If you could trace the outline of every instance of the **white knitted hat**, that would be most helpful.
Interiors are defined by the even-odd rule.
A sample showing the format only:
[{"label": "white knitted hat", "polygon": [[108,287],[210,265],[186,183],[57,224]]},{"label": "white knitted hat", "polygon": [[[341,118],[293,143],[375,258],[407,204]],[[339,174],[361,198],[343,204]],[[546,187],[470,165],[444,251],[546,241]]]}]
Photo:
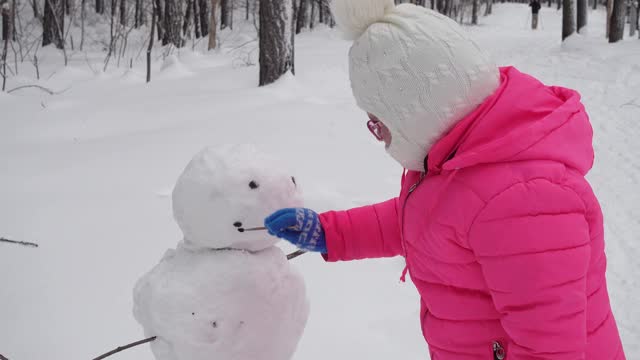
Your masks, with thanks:
[{"label": "white knitted hat", "polygon": [[333,0],[332,8],[336,21],[348,38],[354,41],[349,53],[349,66],[351,87],[359,107],[377,117],[390,129],[392,140],[386,151],[406,169],[424,171],[424,160],[432,145],[454,125],[496,90],[499,84],[499,70],[489,57],[465,32],[455,21],[431,10],[410,4],[394,5],[394,0]]}]

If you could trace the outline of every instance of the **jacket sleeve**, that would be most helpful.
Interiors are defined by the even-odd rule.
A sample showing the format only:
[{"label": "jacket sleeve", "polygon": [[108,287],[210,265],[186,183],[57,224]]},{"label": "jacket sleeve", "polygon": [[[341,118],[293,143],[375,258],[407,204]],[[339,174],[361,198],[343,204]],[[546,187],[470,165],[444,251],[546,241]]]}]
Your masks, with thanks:
[{"label": "jacket sleeve", "polygon": [[474,252],[480,265],[503,327],[511,340],[507,345],[507,358],[511,360],[525,360],[543,359],[547,360],[584,359],[587,344],[586,315],[587,298],[586,289],[586,279],[590,258],[590,234],[584,202],[572,189],[540,179],[512,186],[489,201],[474,221],[469,230],[469,245]]},{"label": "jacket sleeve", "polygon": [[401,236],[398,221],[398,197],[384,202],[343,211],[330,211],[319,215],[325,234],[327,246],[327,254],[324,254],[325,260],[332,262],[371,258],[390,257],[402,254]]}]

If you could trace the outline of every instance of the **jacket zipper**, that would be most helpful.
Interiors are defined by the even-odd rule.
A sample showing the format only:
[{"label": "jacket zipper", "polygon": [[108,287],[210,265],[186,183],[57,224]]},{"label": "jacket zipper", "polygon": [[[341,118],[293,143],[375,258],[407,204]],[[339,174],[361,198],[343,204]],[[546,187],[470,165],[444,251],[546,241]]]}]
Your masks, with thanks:
[{"label": "jacket zipper", "polygon": [[495,341],[494,343],[493,341],[493,348],[494,360],[501,360],[505,359],[506,355],[506,354],[504,349],[499,342]]},{"label": "jacket zipper", "polygon": [[404,237],[405,212],[406,205],[408,201],[408,200],[411,195],[426,176],[426,171],[421,173],[419,180],[410,187],[407,194],[406,198],[404,200],[402,207],[402,215],[401,234],[401,238],[403,250],[404,250],[405,262],[407,261],[407,251],[405,242]]}]

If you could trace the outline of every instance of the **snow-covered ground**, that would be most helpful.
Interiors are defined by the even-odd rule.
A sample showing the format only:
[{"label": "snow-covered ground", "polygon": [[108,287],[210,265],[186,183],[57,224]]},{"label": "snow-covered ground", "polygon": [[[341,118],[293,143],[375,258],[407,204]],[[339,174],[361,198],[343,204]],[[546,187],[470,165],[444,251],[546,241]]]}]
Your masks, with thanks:
[{"label": "snow-covered ground", "polygon": [[[248,23],[243,30],[222,33],[223,49],[209,55],[185,50],[162,65],[161,52],[156,50],[152,83],[144,84],[144,62],[136,61],[133,69],[110,67],[106,73],[99,72],[104,53],[73,53],[68,67],[63,68],[61,55],[53,49],[40,50],[40,85],[65,92],[52,96],[33,88],[0,95],[0,236],[39,243],[39,249],[0,244],[0,352],[12,360],[89,359],[116,346],[142,338],[142,330],[132,317],[132,287],[181,236],[171,214],[170,190],[190,157],[207,144],[249,142],[285,160],[305,192],[307,205],[319,211],[356,206],[390,198],[397,193],[401,171],[365,129],[366,116],[354,106],[348,83],[346,56],[349,45],[334,31],[321,28],[296,38],[296,77],[288,77],[271,86],[257,89],[258,67],[245,64],[256,57]],[[640,130],[640,40],[632,39],[610,46],[604,38],[604,12],[591,12],[588,35],[574,37],[560,45],[560,12],[544,7],[541,14],[541,29],[535,33],[528,29],[529,10],[525,5],[495,4],[494,13],[469,30],[504,64],[512,64],[548,83],[576,88],[582,93],[595,130],[596,164],[589,177],[601,201],[606,219],[609,289],[629,360],[640,358],[640,199],[640,162],[638,158]],[[293,260],[305,277],[311,302],[310,319],[295,360],[354,359],[428,359],[419,326],[417,294],[411,284],[397,281],[404,264],[402,258],[326,265],[318,256],[306,255]],[[152,360],[148,345],[117,354],[118,359]],[[20,77],[9,79],[9,88],[32,83],[33,66],[21,65]]]}]

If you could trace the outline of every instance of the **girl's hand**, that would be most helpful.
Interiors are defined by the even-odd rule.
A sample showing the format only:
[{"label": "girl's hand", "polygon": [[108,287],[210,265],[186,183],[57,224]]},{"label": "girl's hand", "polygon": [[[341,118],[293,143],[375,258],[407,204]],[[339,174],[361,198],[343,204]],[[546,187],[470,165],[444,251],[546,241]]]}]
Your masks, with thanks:
[{"label": "girl's hand", "polygon": [[270,234],[288,241],[299,248],[309,251],[316,252],[327,253],[325,234],[317,213],[312,210],[304,208],[285,208],[277,211],[265,219],[265,226]]}]

